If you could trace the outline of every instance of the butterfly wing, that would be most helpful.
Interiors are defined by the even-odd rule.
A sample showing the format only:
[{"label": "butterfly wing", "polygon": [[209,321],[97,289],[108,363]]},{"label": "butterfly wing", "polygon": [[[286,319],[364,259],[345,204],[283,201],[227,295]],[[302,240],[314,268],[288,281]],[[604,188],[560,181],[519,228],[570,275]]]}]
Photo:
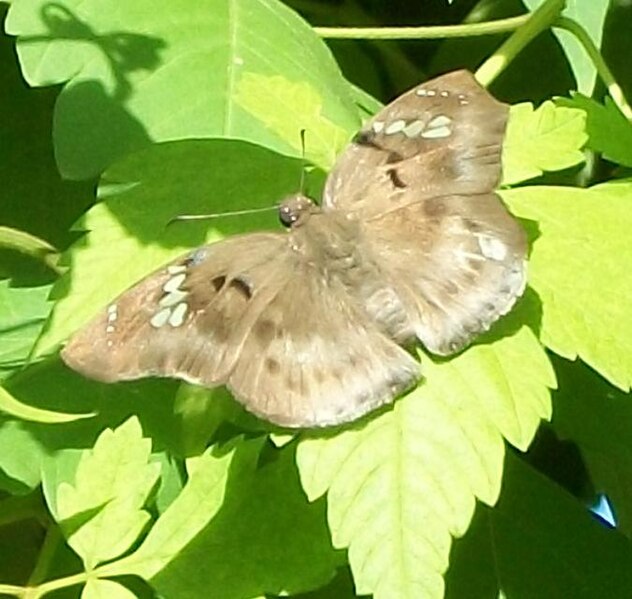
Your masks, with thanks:
[{"label": "butterfly wing", "polygon": [[389,285],[395,289],[407,311],[411,330],[431,352],[445,355],[459,350],[511,308],[525,288],[526,237],[521,227],[492,192],[500,180],[502,143],[508,112],[507,106],[498,102],[482,88],[468,71],[456,71],[418,86],[391,103],[366,124],[337,164],[326,184],[324,199],[325,209],[350,211],[363,223],[365,236],[379,260]]},{"label": "butterfly wing", "polygon": [[447,355],[463,349],[477,334],[487,330],[501,316],[507,313],[524,291],[526,280],[526,239],[523,229],[509,214],[495,194],[482,194],[473,196],[452,195],[416,203],[393,211],[366,223],[369,239],[393,285],[406,307],[413,332],[427,349],[436,354]]},{"label": "butterfly wing", "polygon": [[148,277],[114,301],[107,310],[72,338],[61,353],[66,364],[90,378],[109,382],[151,376],[175,377],[210,387],[225,383],[246,409],[277,424],[292,427],[326,426],[351,420],[391,400],[420,379],[419,365],[409,354],[379,332],[343,288],[329,287],[317,269],[292,249],[292,238],[283,234],[254,234],[232,238],[198,249]]},{"label": "butterfly wing", "polygon": [[500,103],[478,84],[471,73],[462,70],[449,73],[420,85],[399,97],[367,122],[338,160],[327,181],[323,199],[324,209],[340,209],[360,212],[365,219],[413,202],[450,194],[464,195],[490,193],[500,181],[501,151],[508,111],[507,105]]},{"label": "butterfly wing", "polygon": [[312,427],[334,425],[354,420],[382,405],[388,403],[413,385],[420,377],[419,364],[408,353],[379,331],[344,288],[333,280],[322,277],[312,265],[301,262],[295,265],[292,276],[262,311],[243,343],[240,357],[228,381],[228,386],[236,397],[252,412],[277,424],[289,427]]},{"label": "butterfly wing", "polygon": [[136,379],[147,376],[171,376],[210,386],[225,382],[237,359],[239,351],[239,339],[244,336],[258,306],[283,283],[286,276],[282,268],[270,268],[285,255],[286,235],[261,233],[234,237],[195,250],[149,276],[113,301],[107,309],[72,337],[61,353],[63,360],[72,368],[91,378],[107,382]]}]

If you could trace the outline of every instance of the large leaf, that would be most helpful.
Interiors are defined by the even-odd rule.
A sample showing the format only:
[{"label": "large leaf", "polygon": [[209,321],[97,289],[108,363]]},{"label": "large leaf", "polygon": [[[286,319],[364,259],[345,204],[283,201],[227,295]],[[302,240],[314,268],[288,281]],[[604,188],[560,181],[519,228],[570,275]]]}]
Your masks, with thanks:
[{"label": "large leaf", "polygon": [[533,187],[503,191],[503,197],[518,216],[535,221],[538,235],[533,244],[529,264],[529,282],[538,295],[542,304],[541,339],[549,348],[569,359],[579,356],[614,384],[627,391],[632,381],[632,320],[629,316],[632,293],[632,279],[629,275],[629,265],[632,261],[632,246],[630,242],[632,181],[599,185],[589,190],[560,187]]},{"label": "large leaf", "polygon": [[558,435],[577,444],[586,463],[597,492],[606,494],[613,505],[618,528],[632,538],[632,404],[630,394],[625,394],[613,387],[589,368],[580,362],[572,363],[559,359],[555,363],[560,381],[560,388],[555,395],[555,410],[553,425]]},{"label": "large leaf", "polygon": [[[451,536],[461,536],[467,530],[477,498],[491,506],[496,500],[500,489],[504,451],[503,436],[522,449],[529,444],[541,418],[550,418],[549,388],[555,385],[554,375],[545,355],[530,329],[519,325],[512,317],[496,328],[496,335],[506,335],[493,342],[474,346],[452,360],[439,362],[425,357],[422,364],[426,379],[418,389],[396,402],[393,408],[367,423],[330,436],[307,438],[299,443],[298,462],[303,486],[311,499],[328,492],[328,518],[334,546],[347,547],[357,591],[361,594],[373,593],[376,599],[434,597],[443,596],[442,574],[447,570]],[[530,313],[525,301],[514,317],[523,320]]]},{"label": "large leaf", "polygon": [[597,597],[627,597],[632,584],[632,547],[628,539],[618,532],[609,529],[591,515],[587,508],[561,488],[508,452],[503,490],[496,508],[478,510],[472,529],[462,541],[457,541],[447,577],[447,599],[459,599],[466,597],[505,597],[515,599],[530,599],[536,597],[590,599]]},{"label": "large leaf", "polygon": [[[184,0],[167,3],[158,12],[151,0],[121,3],[116,0],[64,0],[54,3],[43,0],[20,0],[11,6],[5,27],[10,34],[19,36],[18,49],[24,75],[33,86],[69,82],[59,96],[55,117],[56,154],[61,172],[68,178],[94,176],[124,154],[153,142],[187,138],[226,137],[256,142],[279,151],[300,156],[300,130],[305,128],[306,114],[320,116],[321,106],[325,120],[345,129],[356,129],[358,122],[352,96],[326,46],[296,14],[276,0],[205,0],[192,4]],[[332,151],[326,156],[316,151],[321,160],[332,161]],[[283,129],[277,128],[279,114],[283,116]],[[313,142],[307,137],[308,156]]]}]

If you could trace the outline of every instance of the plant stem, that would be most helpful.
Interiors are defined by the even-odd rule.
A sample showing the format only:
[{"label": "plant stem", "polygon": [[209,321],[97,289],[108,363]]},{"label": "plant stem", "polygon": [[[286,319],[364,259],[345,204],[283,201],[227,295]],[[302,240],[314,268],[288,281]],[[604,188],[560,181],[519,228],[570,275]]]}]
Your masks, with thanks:
[{"label": "plant stem", "polygon": [[621,88],[616,81],[612,73],[605,62],[601,54],[586,30],[577,22],[569,18],[560,16],[553,26],[569,32],[578,40],[592,61],[599,75],[606,86],[611,97],[614,102],[620,110],[628,119],[632,119],[632,109],[626,99]]},{"label": "plant stem", "polygon": [[4,248],[11,249],[38,259],[45,263],[49,268],[58,273],[62,273],[57,263],[59,258],[59,254],[56,249],[45,241],[23,231],[4,226],[0,226],[0,248]]},{"label": "plant stem", "polygon": [[530,15],[519,16],[480,23],[465,24],[442,26],[399,27],[314,27],[315,32],[323,38],[332,39],[359,39],[382,40],[413,39],[427,39],[469,37],[502,33],[516,30],[527,22]]},{"label": "plant stem", "polygon": [[486,88],[514,58],[521,50],[543,31],[551,27],[558,18],[565,7],[565,0],[547,0],[528,16],[528,20],[518,29],[480,66],[475,75],[477,79]]}]

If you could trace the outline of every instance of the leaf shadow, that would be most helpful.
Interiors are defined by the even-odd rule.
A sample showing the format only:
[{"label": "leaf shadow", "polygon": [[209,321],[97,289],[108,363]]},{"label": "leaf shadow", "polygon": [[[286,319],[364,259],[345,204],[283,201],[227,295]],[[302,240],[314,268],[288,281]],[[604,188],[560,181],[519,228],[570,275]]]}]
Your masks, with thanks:
[{"label": "leaf shadow", "polygon": [[41,9],[41,18],[48,30],[48,35],[20,36],[20,42],[25,44],[63,40],[70,41],[82,41],[90,43],[99,50],[107,62],[115,81],[115,88],[111,97],[120,103],[129,97],[133,88],[129,81],[129,74],[138,70],[154,70],[161,64],[160,52],[166,48],[165,41],[157,37],[125,31],[118,31],[100,34],[63,4],[55,2],[44,3]]}]

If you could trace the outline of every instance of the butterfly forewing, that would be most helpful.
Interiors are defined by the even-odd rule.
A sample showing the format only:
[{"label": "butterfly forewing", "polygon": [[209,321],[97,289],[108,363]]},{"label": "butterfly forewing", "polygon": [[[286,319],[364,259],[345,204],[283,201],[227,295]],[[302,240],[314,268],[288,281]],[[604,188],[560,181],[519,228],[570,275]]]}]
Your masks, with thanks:
[{"label": "butterfly forewing", "polygon": [[501,151],[508,110],[507,106],[497,101],[480,86],[469,71],[456,71],[415,87],[388,105],[366,124],[339,159],[327,181],[323,201],[325,209],[338,209],[361,212],[360,218],[366,219],[414,201],[451,194],[476,194],[491,192],[499,182],[501,170]]},{"label": "butterfly forewing", "polygon": [[285,235],[261,233],[235,237],[197,249],[151,275],[112,302],[103,313],[72,337],[62,352],[63,359],[71,367],[92,378],[108,382],[134,379],[146,376],[176,376],[186,380],[211,386],[224,383],[239,356],[240,345],[257,312],[290,274],[287,263],[287,239]]}]

